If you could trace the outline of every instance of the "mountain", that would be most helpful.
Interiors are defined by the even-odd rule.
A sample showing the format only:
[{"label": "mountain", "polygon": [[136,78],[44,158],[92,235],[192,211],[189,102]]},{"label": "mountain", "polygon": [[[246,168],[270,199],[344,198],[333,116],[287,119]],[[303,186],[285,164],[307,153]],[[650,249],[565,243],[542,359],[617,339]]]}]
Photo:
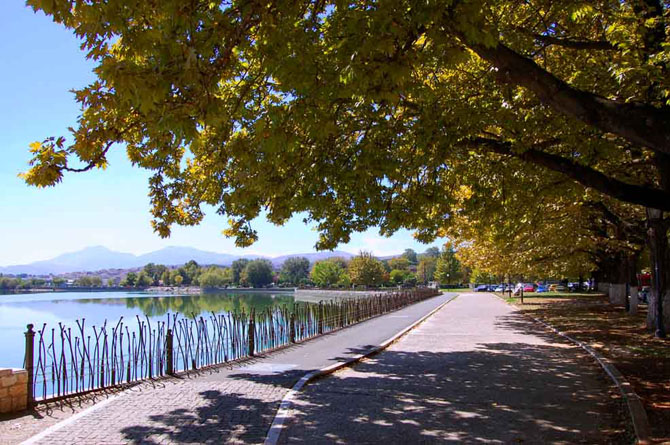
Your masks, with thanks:
[{"label": "mountain", "polygon": [[229,265],[234,261],[243,256],[237,255],[225,254],[205,251],[193,248],[172,246],[161,249],[156,251],[141,255],[137,257],[141,266],[150,263],[170,265],[177,265],[184,264],[189,261],[193,260],[200,264],[206,264]]},{"label": "mountain", "polygon": [[[188,247],[168,247],[149,253],[138,255],[113,251],[103,246],[87,247],[80,251],[63,254],[49,260],[45,260],[23,265],[14,265],[0,268],[0,274],[55,275],[76,272],[92,272],[107,269],[124,269],[142,267],[149,263],[162,264],[172,266],[181,265],[191,260],[195,260],[199,264],[212,264],[228,266],[234,261],[240,258],[254,259],[261,257],[257,255],[235,255],[205,251]],[[271,261],[275,267],[279,267],[288,257],[306,257],[312,262],[332,257],[340,257],[349,258],[354,256],[348,252],[338,251],[283,255],[275,258],[264,257]]]},{"label": "mountain", "polygon": [[86,248],[76,252],[66,253],[49,260],[40,261],[24,265],[0,267],[0,273],[7,274],[28,274],[35,275],[58,274],[77,271],[91,271],[109,268],[120,268],[137,267],[139,264],[138,259],[135,255],[127,253],[116,252],[102,246],[95,246]]}]

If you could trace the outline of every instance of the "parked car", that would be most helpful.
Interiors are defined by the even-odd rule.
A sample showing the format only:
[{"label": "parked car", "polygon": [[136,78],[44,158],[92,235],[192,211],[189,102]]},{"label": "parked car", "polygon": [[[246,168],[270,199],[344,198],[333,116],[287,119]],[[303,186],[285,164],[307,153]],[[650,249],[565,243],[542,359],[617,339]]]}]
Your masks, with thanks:
[{"label": "parked car", "polygon": [[542,284],[538,284],[535,290],[536,292],[540,293],[544,292],[548,292],[548,288],[544,285]]},{"label": "parked car", "polygon": [[490,291],[489,286],[489,285],[482,284],[475,287],[474,290],[476,292],[486,292]]},{"label": "parked car", "polygon": [[497,285],[494,289],[493,291],[496,292],[502,293],[506,291],[505,286],[501,285]]},{"label": "parked car", "polygon": [[522,289],[524,293],[530,292],[534,292],[535,290],[534,285],[530,283],[517,283],[517,284],[514,288],[513,293],[514,295],[518,295]]},{"label": "parked car", "polygon": [[568,290],[567,289],[564,285],[560,284],[551,284],[549,287],[549,291],[552,292],[565,292]]}]

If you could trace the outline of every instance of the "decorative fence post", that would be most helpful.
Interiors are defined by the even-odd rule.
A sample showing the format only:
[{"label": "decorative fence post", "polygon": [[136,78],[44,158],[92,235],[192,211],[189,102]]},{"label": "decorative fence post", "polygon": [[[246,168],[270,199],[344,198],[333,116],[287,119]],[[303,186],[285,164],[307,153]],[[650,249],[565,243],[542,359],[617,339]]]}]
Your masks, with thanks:
[{"label": "decorative fence post", "polygon": [[27,372],[27,407],[30,408],[34,405],[34,341],[35,333],[33,329],[33,324],[28,324],[25,334],[25,368]]},{"label": "decorative fence post", "polygon": [[290,317],[289,326],[289,339],[290,343],[296,343],[296,339],[295,320],[295,312],[292,312]]},{"label": "decorative fence post", "polygon": [[174,357],[173,338],[173,334],[172,329],[167,329],[166,338],[166,371],[167,375],[174,375]]},{"label": "decorative fence post", "polygon": [[248,329],[248,356],[253,357],[255,353],[255,311],[252,307],[250,314]]},{"label": "decorative fence post", "polygon": [[319,302],[318,317],[318,334],[323,334],[323,332],[324,314],[322,301]]}]

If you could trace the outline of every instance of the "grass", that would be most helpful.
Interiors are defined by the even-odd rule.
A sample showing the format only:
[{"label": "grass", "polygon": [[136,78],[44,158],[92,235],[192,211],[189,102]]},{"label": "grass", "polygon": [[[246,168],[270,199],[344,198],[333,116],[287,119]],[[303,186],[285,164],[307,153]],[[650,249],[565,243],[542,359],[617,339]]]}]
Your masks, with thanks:
[{"label": "grass", "polygon": [[545,321],[574,338],[586,343],[612,361],[630,383],[641,398],[647,412],[654,437],[660,441],[670,441],[670,340],[655,339],[646,328],[646,306],[641,304],[639,313],[635,315],[627,315],[622,307],[612,306],[604,295],[591,293],[584,294],[570,293],[533,293],[524,295],[524,304],[517,298],[505,299],[510,303],[516,305],[520,310]]}]

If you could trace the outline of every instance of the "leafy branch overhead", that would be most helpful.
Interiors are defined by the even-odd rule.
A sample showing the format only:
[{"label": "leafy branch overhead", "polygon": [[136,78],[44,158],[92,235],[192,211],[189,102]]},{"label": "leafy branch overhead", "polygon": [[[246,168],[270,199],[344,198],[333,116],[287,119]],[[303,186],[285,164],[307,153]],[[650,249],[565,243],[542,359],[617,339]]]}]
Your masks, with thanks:
[{"label": "leafy branch overhead", "polygon": [[[74,93],[83,110],[69,138],[49,138],[32,146],[34,158],[24,180],[36,186],[51,186],[61,181],[64,172],[106,167],[108,150],[125,149],[132,163],[153,172],[150,185],[154,230],[167,237],[173,224],[192,225],[201,222],[205,203],[230,219],[226,233],[245,246],[257,239],[250,222],[264,210],[271,221],[280,225],[297,212],[305,212],[321,233],[317,248],[331,248],[350,239],[350,233],[378,225],[385,235],[402,228],[416,229],[419,239],[429,239],[459,220],[475,201],[488,208],[490,197],[473,195],[473,181],[492,181],[496,174],[480,168],[498,160],[514,167],[513,177],[539,168],[559,173],[586,187],[627,202],[670,211],[670,111],[668,6],[657,0],[608,1],[492,0],[429,2],[353,2],[299,1],[184,2],[180,0],[96,2],[29,0],[29,4],[71,29],[81,38],[83,48],[96,63],[96,82]],[[512,179],[504,187],[506,197],[522,185]]]}]

